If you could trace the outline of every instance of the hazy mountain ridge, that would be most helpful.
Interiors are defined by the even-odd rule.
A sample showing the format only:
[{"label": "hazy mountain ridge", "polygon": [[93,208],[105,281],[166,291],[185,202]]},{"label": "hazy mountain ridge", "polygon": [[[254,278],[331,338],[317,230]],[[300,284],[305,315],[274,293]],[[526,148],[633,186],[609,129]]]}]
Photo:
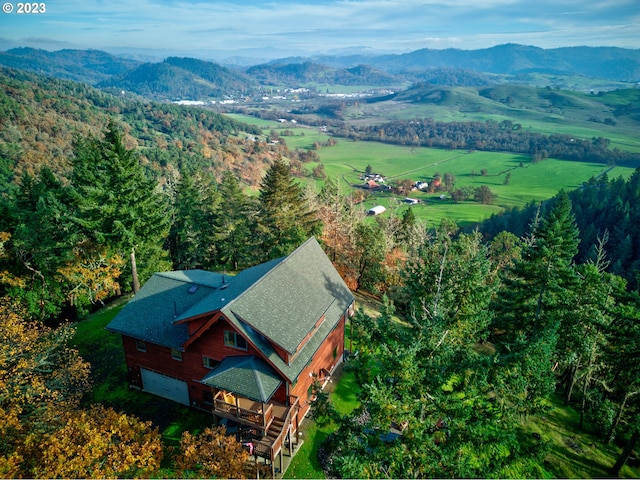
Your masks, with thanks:
[{"label": "hazy mountain ridge", "polygon": [[141,62],[112,55],[106,52],[98,50],[73,50],[67,49],[51,52],[45,50],[30,48],[16,48],[0,53],[0,65],[25,70],[58,78],[94,84],[120,74],[130,71],[140,65]]},{"label": "hazy mountain ridge", "polygon": [[[517,74],[535,71],[550,73],[577,74],[622,81],[640,81],[640,50],[627,49],[615,47],[565,47],[553,49],[544,49],[537,47],[514,44],[505,44],[489,48],[475,50],[445,49],[439,50],[426,48],[407,53],[375,56],[319,56],[311,59],[336,67],[364,63],[389,73],[401,73],[421,71],[442,67],[462,68],[482,72],[502,74]],[[297,59],[291,58],[292,63]]]},{"label": "hazy mountain ridge", "polygon": [[19,48],[0,53],[0,64],[60,78],[84,82],[104,88],[129,91],[156,99],[198,99],[234,97],[259,93],[263,86],[297,87],[305,84],[395,86],[421,82],[455,86],[477,86],[505,82],[496,80],[495,75],[513,76],[516,83],[527,83],[528,76],[538,74],[573,75],[625,82],[640,82],[640,50],[606,47],[571,47],[548,49],[512,44],[507,44],[480,50],[446,49],[442,50],[422,49],[403,54],[367,55],[325,55],[313,57],[294,57],[244,68],[224,66],[214,62],[186,57],[168,57],[164,61],[144,63],[95,50],[63,50],[51,52],[29,48]]}]

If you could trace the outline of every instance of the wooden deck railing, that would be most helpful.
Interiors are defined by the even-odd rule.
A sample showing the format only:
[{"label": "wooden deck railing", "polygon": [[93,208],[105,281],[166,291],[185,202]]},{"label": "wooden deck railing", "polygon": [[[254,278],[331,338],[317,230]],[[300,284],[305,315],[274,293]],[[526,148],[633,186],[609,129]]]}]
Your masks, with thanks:
[{"label": "wooden deck railing", "polygon": [[[254,445],[254,453],[259,456],[269,459],[273,463],[277,454],[282,448],[287,435],[289,434],[293,435],[298,429],[298,422],[299,420],[297,415],[299,408],[299,403],[298,398],[294,396],[290,396],[290,405],[287,409],[287,413],[283,421],[282,429],[274,440],[268,440],[262,439],[253,441]],[[292,449],[291,443],[294,439],[290,438],[290,448]],[[295,419],[295,423],[291,421]]]},{"label": "wooden deck railing", "polygon": [[227,418],[239,421],[241,423],[254,425],[264,431],[268,429],[273,420],[273,405],[269,404],[264,404],[266,408],[264,412],[260,409],[252,408],[245,408],[239,405],[241,402],[236,397],[236,403],[234,404],[225,401],[221,392],[218,392],[214,399],[213,407],[216,414]]},{"label": "wooden deck railing", "polygon": [[[293,434],[299,430],[299,421],[298,414],[300,406],[298,397],[289,395],[289,405],[286,409],[286,414],[284,418],[279,418],[283,423],[282,428],[275,439],[267,439],[266,435],[274,420],[274,404],[262,404],[266,407],[264,413],[255,409],[241,407],[240,403],[249,400],[236,398],[234,404],[225,401],[222,395],[219,391],[214,398],[214,411],[217,415],[236,420],[245,425],[255,426],[255,428],[262,432],[262,439],[252,439],[253,449],[253,454],[270,460],[273,469],[275,457],[282,450],[286,436],[290,434],[289,443],[290,453],[292,450]],[[278,407],[281,411],[284,407]]]}]

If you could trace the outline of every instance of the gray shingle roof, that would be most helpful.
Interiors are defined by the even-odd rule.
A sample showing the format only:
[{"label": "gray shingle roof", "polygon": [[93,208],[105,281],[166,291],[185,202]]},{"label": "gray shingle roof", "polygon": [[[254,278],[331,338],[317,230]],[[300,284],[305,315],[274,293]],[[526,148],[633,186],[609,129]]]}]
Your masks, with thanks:
[{"label": "gray shingle roof", "polygon": [[[214,285],[221,282],[222,275],[200,270],[191,271],[156,273],[149,279],[139,291],[107,326],[108,330],[171,348],[181,349],[182,345],[188,338],[188,325],[173,325],[174,320],[215,291]],[[197,285],[197,289],[190,292]]]},{"label": "gray shingle roof", "polygon": [[[218,311],[222,311],[235,327],[246,336],[281,373],[293,382],[354,300],[352,295],[313,236],[290,255],[244,270],[234,277],[198,270],[158,273],[148,280],[140,291],[107,326],[108,330],[180,350],[188,338],[187,326],[179,321]],[[294,359],[287,365],[265,338],[292,354]],[[324,319],[310,339],[296,352],[301,343],[324,314]]]},{"label": "gray shingle roof", "polygon": [[276,371],[265,362],[254,356],[233,356],[225,359],[210,373],[202,379],[202,383],[220,389],[227,390],[256,401],[265,402],[269,401],[282,382]]}]

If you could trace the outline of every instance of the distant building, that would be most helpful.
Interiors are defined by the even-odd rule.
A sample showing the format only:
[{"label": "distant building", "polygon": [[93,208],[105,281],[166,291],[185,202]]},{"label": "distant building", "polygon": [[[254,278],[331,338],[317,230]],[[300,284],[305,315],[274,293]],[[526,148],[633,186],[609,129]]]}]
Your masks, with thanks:
[{"label": "distant building", "polygon": [[374,216],[379,215],[385,212],[386,210],[386,208],[382,206],[379,205],[372,208],[367,211],[367,215],[371,215]]}]

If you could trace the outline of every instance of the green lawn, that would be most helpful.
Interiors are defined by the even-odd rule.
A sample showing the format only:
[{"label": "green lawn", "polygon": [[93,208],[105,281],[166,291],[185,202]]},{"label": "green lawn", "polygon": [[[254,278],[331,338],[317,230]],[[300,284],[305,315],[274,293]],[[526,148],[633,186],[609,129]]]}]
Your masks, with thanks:
[{"label": "green lawn", "polygon": [[[326,478],[318,460],[318,449],[329,434],[335,430],[336,426],[331,423],[327,425],[320,426],[308,417],[302,423],[303,438],[304,442],[296,454],[285,474],[285,478],[299,479]],[[350,372],[344,372],[337,381],[335,388],[331,395],[331,399],[335,407],[340,413],[348,414],[360,405],[356,397],[359,388],[355,380],[355,375]]]},{"label": "green lawn", "polygon": [[[526,419],[523,423],[524,431],[540,434],[542,440],[548,442],[550,446],[550,451],[546,458],[547,467],[556,478],[607,478],[611,476],[609,470],[614,464],[622,450],[622,446],[610,445],[604,445],[599,438],[578,429],[579,421],[579,414],[574,408],[565,406],[559,397],[553,396],[552,401],[552,409],[543,417]],[[632,468],[626,464],[620,471],[620,478],[640,478],[640,467]]]}]

